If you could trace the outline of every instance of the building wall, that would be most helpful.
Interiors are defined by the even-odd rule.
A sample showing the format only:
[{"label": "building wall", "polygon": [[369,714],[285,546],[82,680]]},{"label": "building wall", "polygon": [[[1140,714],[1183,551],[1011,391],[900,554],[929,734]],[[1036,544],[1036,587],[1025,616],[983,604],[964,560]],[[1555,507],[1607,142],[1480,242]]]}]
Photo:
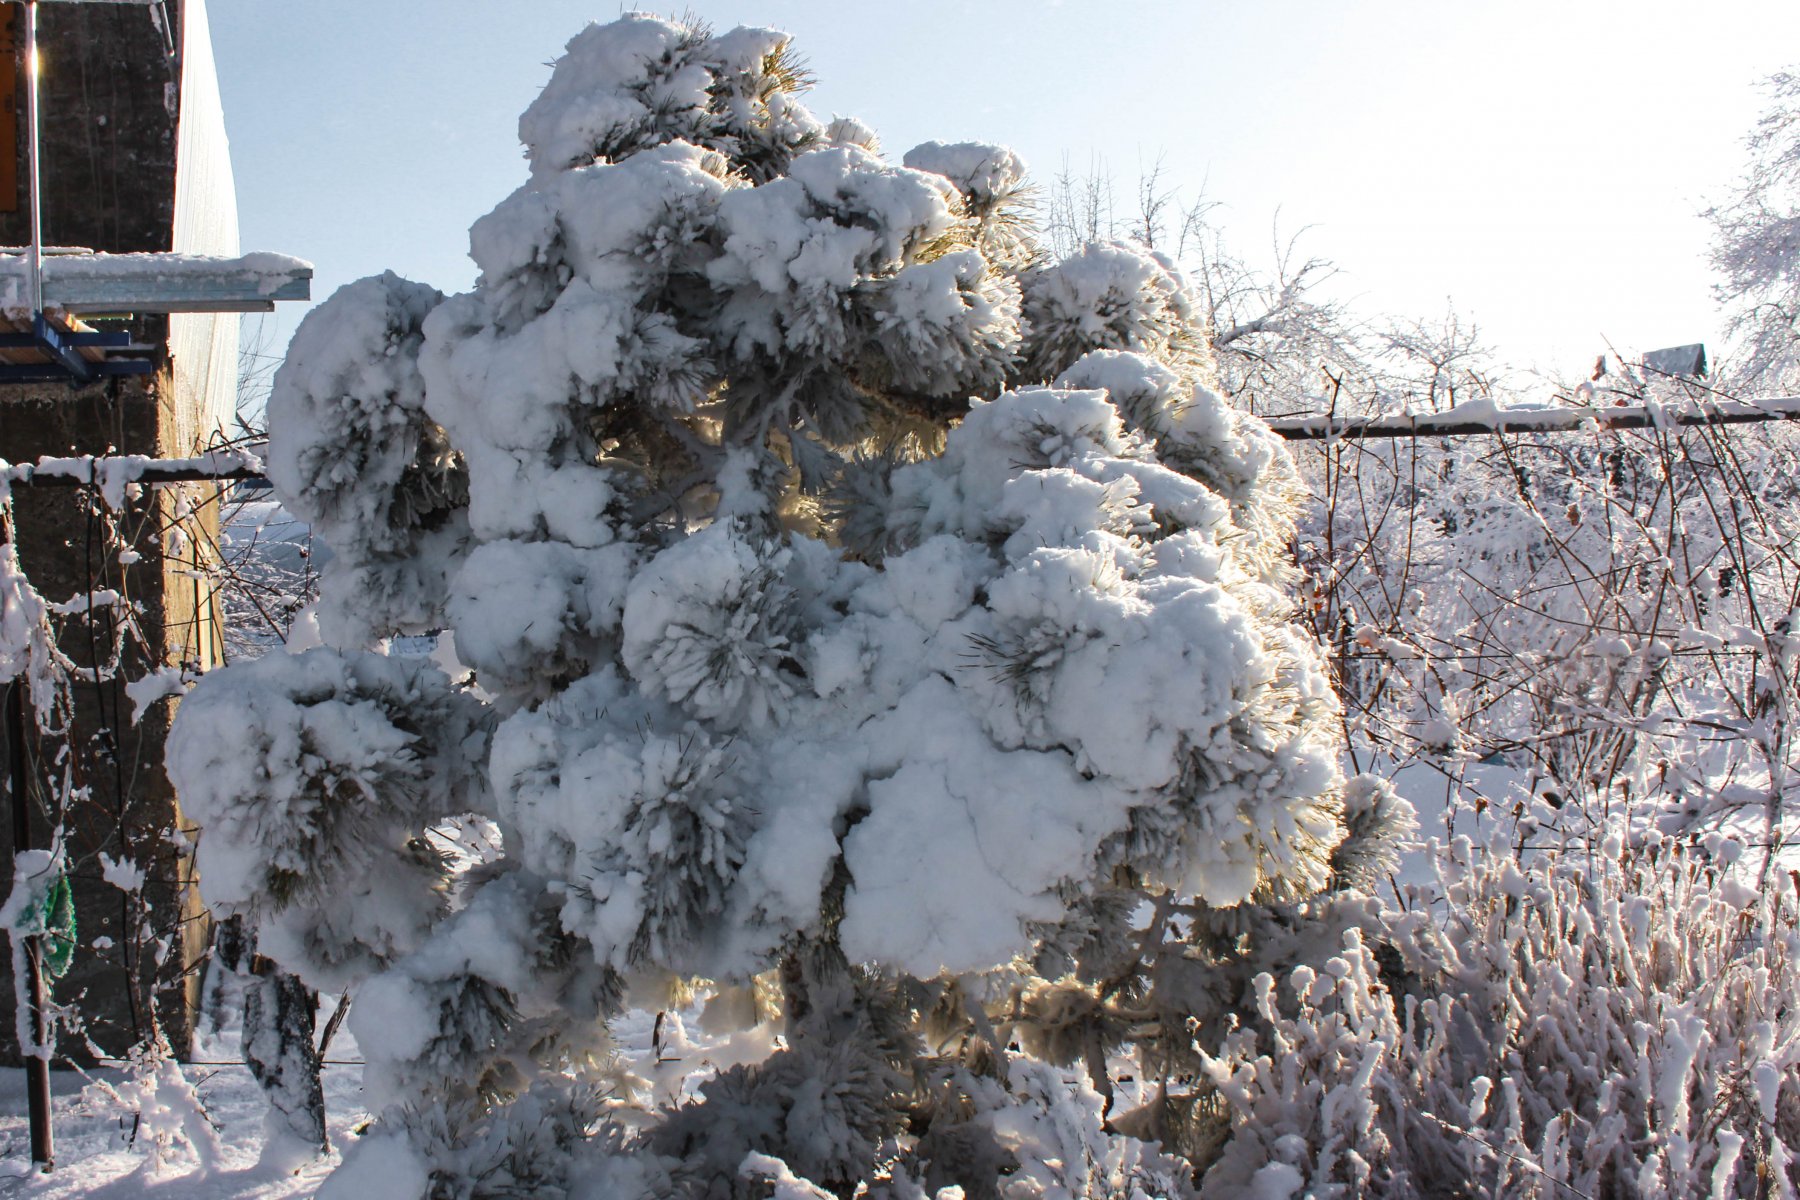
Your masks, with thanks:
[{"label": "building wall", "polygon": [[[171,660],[217,657],[205,584],[190,567],[216,529],[207,512],[174,521],[183,499],[174,489],[148,491],[115,517],[77,488],[21,488],[15,493],[16,547],[21,565],[37,590],[53,602],[99,590],[119,591],[130,604],[130,619],[143,637],[120,636],[121,611],[67,624],[61,648],[76,668],[69,737],[36,740],[27,757],[36,767],[32,845],[43,848],[52,838],[43,791],[74,792],[66,808],[63,834],[76,913],[77,943],[69,974],[54,984],[53,999],[73,1006],[86,1023],[85,1038],[63,1037],[58,1052],[85,1060],[89,1044],[108,1056],[120,1056],[151,1032],[150,1006],[172,1045],[183,1051],[189,1040],[208,928],[197,901],[185,825],[161,764],[172,704],[155,704],[134,724],[126,683]],[[92,452],[110,445],[153,445],[166,420],[167,377],[121,379],[72,392],[60,384],[0,388],[7,454],[23,459],[67,451]],[[144,871],[143,907],[105,878],[102,855]],[[15,1057],[11,980],[0,981],[0,1056]],[[0,871],[12,861],[12,822],[0,821]],[[121,556],[114,529],[128,537],[133,554]]]},{"label": "building wall", "polygon": [[[69,838],[78,927],[75,963],[54,994],[83,1013],[95,1046],[106,1055],[121,1054],[148,1031],[150,1003],[177,1052],[187,1049],[209,928],[198,898],[182,817],[161,765],[171,703],[156,704],[134,728],[122,683],[162,664],[212,665],[219,656],[217,609],[207,571],[216,560],[216,493],[199,487],[151,490],[119,520],[138,559],[121,563],[87,497],[68,489],[21,489],[16,493],[19,558],[45,597],[58,601],[96,586],[121,589],[133,600],[144,645],[127,659],[118,678],[76,688],[75,763],[87,791]],[[238,250],[235,199],[202,0],[170,0],[168,37],[151,7],[46,3],[41,6],[43,221],[46,243],[115,252],[180,251],[231,254]],[[162,370],[156,376],[104,381],[78,389],[46,384],[0,386],[0,458],[21,461],[44,455],[126,452],[164,456],[189,454],[209,441],[235,408],[236,316],[133,317],[134,340],[164,347]],[[128,858],[146,872],[145,900],[168,942],[159,952],[139,954],[121,928],[137,920],[127,894],[101,878],[100,854]],[[0,196],[0,244],[21,245],[29,240],[21,130],[18,200],[9,213]],[[78,665],[104,661],[111,651],[84,628],[73,628],[64,649]],[[0,1056],[15,1054],[11,979],[0,980]],[[0,822],[1,877],[11,860],[10,823]],[[80,1042],[65,1038],[60,1050],[80,1058]],[[20,94],[13,105],[22,124],[25,104]]]},{"label": "building wall", "polygon": [[[43,225],[47,244],[78,245],[115,252],[169,251],[173,243],[180,65],[165,53],[163,35],[147,7],[128,5],[41,4],[39,25],[43,78],[40,107],[43,156]],[[29,220],[24,202],[25,170],[19,168],[15,210],[0,214],[0,241],[17,247],[29,242]],[[19,153],[23,155],[25,104],[21,93],[15,100]]]}]

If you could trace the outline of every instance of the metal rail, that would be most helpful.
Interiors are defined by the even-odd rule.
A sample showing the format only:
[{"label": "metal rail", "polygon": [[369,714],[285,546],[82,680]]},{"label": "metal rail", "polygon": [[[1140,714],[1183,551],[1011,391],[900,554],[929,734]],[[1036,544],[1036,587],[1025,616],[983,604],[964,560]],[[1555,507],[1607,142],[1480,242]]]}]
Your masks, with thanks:
[{"label": "metal rail", "polygon": [[[1591,429],[1598,431],[1720,426],[1800,420],[1800,397],[1782,397],[1757,401],[1717,401],[1691,405],[1489,410],[1476,419],[1455,409],[1436,414],[1375,417],[1287,417],[1268,420],[1271,430],[1288,441],[1317,441],[1568,433]],[[8,487],[73,487],[135,484],[149,486],[199,482],[238,482],[267,487],[260,443],[248,450],[215,451],[192,459],[158,459],[127,455],[40,459],[33,463],[11,464],[0,458],[0,494]]]},{"label": "metal rail", "polygon": [[189,458],[157,459],[136,455],[111,455],[68,457],[43,457],[33,462],[10,464],[0,458],[0,498],[10,487],[98,487],[104,490],[136,485],[153,486],[200,482],[241,482],[256,486],[268,486],[259,446],[251,450],[220,450]]},{"label": "metal rail", "polygon": [[1571,432],[1587,428],[1607,430],[1733,425],[1800,419],[1800,397],[1782,397],[1756,401],[1716,400],[1665,405],[1507,409],[1490,406],[1454,408],[1440,413],[1363,417],[1306,416],[1269,418],[1269,428],[1287,440],[1379,439]]}]

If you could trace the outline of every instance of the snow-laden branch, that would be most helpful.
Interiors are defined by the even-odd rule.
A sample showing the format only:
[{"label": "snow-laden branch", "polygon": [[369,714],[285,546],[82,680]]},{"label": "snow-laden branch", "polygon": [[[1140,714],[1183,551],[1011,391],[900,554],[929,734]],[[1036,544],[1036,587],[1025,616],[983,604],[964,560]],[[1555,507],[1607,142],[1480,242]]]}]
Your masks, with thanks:
[{"label": "snow-laden branch", "polygon": [[1252,320],[1236,324],[1218,334],[1214,340],[1216,346],[1221,347],[1229,345],[1244,337],[1262,333],[1278,326],[1285,317],[1289,314],[1282,310],[1273,310]]}]

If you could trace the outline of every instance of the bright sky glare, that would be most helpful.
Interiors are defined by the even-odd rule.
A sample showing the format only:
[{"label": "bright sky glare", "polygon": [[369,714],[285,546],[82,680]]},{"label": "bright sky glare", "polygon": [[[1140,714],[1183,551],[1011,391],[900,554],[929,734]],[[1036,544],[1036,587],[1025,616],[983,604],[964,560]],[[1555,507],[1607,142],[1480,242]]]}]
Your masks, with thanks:
[{"label": "bright sky glare", "polygon": [[[1342,268],[1335,286],[1363,312],[1433,317],[1453,303],[1511,363],[1573,376],[1610,342],[1623,351],[1720,337],[1702,208],[1723,196],[1744,160],[1742,142],[1765,101],[1758,80],[1800,60],[1800,3],[1784,0],[1598,2],[1451,0],[1220,2],[1213,0],[697,0],[684,6],[719,28],[758,23],[788,30],[820,80],[808,103],[823,116],[856,115],[879,132],[892,158],[926,139],[999,141],[1021,152],[1040,178],[1101,163],[1127,197],[1140,170],[1161,158],[1170,182],[1223,204],[1217,215],[1239,250],[1264,263],[1277,231]],[[473,284],[466,228],[525,179],[515,125],[566,41],[586,23],[621,11],[572,0],[305,0],[213,0],[209,6],[237,180],[245,248],[295,254],[316,262],[315,297],[384,268],[455,291]],[[299,315],[290,307],[273,331],[279,349]]]}]

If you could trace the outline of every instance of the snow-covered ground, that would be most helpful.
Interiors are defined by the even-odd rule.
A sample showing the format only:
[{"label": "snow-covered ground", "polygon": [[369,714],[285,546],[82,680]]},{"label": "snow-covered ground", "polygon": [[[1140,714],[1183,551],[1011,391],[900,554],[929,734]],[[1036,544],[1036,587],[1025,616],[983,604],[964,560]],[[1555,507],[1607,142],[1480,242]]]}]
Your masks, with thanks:
[{"label": "snow-covered ground", "polygon": [[[82,1197],[97,1200],[164,1197],[174,1200],[276,1200],[312,1196],[369,1115],[360,1105],[360,1065],[352,1065],[356,1049],[343,1034],[331,1045],[332,1059],[323,1076],[333,1155],[291,1170],[284,1164],[263,1164],[265,1099],[245,1066],[228,1064],[240,1059],[235,1031],[197,1039],[195,1061],[181,1069],[214,1128],[219,1153],[209,1170],[186,1146],[160,1151],[144,1123],[107,1089],[123,1092],[131,1082],[123,1069],[53,1072],[56,1169],[46,1175],[31,1171],[23,1070],[0,1070],[0,1195],[42,1198]],[[171,1115],[179,1112],[183,1101],[178,1092],[168,1099]]]},{"label": "snow-covered ground", "polygon": [[[266,1101],[247,1069],[241,1064],[237,1029],[201,1034],[182,1073],[213,1127],[218,1153],[209,1166],[184,1145],[161,1151],[134,1109],[107,1092],[127,1093],[131,1081],[123,1068],[53,1072],[56,1169],[46,1175],[31,1171],[24,1071],[0,1068],[0,1197],[101,1200],[293,1200],[313,1196],[372,1117],[362,1100],[360,1053],[346,1026],[332,1040],[323,1079],[332,1154],[303,1164],[264,1162]],[[718,1069],[766,1057],[776,1045],[766,1026],[718,1038],[703,1032],[698,1005],[682,1013],[630,1013],[613,1024],[623,1063],[653,1103],[671,1105],[690,1098],[694,1086]],[[180,1088],[157,1092],[150,1103],[163,1105],[161,1116],[178,1119],[184,1106]],[[330,1012],[329,999],[320,1013],[321,1029]]]}]

